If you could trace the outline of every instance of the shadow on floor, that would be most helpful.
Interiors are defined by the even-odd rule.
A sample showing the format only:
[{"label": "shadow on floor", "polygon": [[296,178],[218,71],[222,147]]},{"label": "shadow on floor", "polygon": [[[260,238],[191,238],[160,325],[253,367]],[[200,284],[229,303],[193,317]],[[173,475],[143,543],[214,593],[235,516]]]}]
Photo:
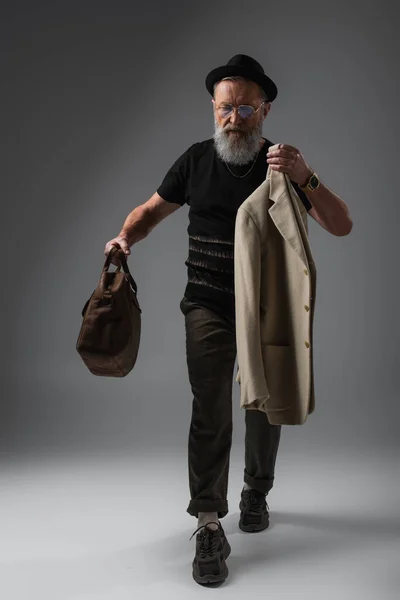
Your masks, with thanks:
[{"label": "shadow on floor", "polygon": [[[331,559],[340,560],[345,564],[347,557],[362,556],[364,548],[371,550],[375,544],[392,543],[400,538],[400,526],[398,519],[378,517],[374,518],[370,515],[312,514],[271,511],[271,526],[263,532],[252,534],[241,532],[238,527],[239,513],[230,513],[221,521],[233,549],[227,562],[230,574],[223,587],[243,581],[254,575],[261,581],[279,567],[291,576],[308,565],[315,569],[315,564]],[[41,592],[41,598],[49,598],[52,591],[57,590],[59,600],[66,600],[76,594],[87,594],[90,598],[97,594],[113,593],[117,590],[138,590],[155,585],[166,585],[166,589],[188,593],[197,585],[192,578],[192,561],[194,556],[195,538],[189,541],[197,523],[193,518],[193,530],[174,530],[166,537],[154,539],[154,529],[149,521],[150,542],[135,545],[133,528],[132,545],[114,552],[91,554],[86,557],[21,562],[17,565],[18,579],[12,567],[8,575],[10,586],[19,588],[19,597],[24,597],[39,581],[43,582]],[[142,540],[144,524],[140,524],[140,537]]]},{"label": "shadow on floor", "polygon": [[[230,576],[225,585],[240,575],[254,571],[261,567],[267,569],[277,563],[283,563],[288,567],[318,559],[324,559],[345,552],[355,552],[367,543],[371,546],[377,542],[398,540],[400,536],[400,524],[396,518],[374,518],[369,515],[350,515],[346,514],[316,515],[302,513],[273,511],[271,515],[271,523],[269,528],[263,532],[249,534],[240,531],[238,527],[239,513],[231,513],[221,521],[232,547],[232,553],[228,560]],[[129,563],[132,569],[136,570],[138,554],[142,557],[142,568],[136,571],[143,583],[148,576],[145,556],[158,567],[153,573],[153,582],[159,569],[160,579],[164,579],[186,582],[191,578],[191,562],[194,555],[195,537],[189,542],[190,533],[172,533],[168,538],[124,552],[124,562]],[[289,526],[282,529],[283,536],[278,534],[282,526]]]}]

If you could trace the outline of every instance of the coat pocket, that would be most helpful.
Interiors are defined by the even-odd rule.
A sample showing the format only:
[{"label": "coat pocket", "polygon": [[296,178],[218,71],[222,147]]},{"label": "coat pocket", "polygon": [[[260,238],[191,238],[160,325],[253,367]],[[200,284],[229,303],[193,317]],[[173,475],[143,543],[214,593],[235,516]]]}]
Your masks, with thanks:
[{"label": "coat pocket", "polygon": [[276,411],[285,410],[293,404],[295,400],[296,387],[294,363],[294,348],[290,345],[274,345],[268,344],[262,346],[262,354],[267,387],[269,391],[270,396],[266,403],[267,409]]}]

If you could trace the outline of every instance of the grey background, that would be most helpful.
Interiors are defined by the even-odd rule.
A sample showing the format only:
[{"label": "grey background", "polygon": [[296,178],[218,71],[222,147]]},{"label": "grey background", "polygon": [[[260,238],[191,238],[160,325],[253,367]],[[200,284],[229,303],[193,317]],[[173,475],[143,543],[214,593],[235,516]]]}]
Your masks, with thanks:
[{"label": "grey background", "polygon": [[[133,372],[123,380],[98,378],[89,373],[75,350],[83,305],[96,286],[104,260],[104,244],[118,233],[127,214],[154,193],[171,164],[190,144],[213,136],[212,102],[204,84],[206,74],[238,52],[253,55],[277,84],[279,93],[264,124],[265,137],[297,146],[325,183],[346,201],[355,225],[349,237],[333,237],[309,217],[309,236],[318,271],[315,335],[316,410],[304,426],[283,429],[281,452],[347,449],[355,453],[398,453],[398,420],[400,416],[398,385],[399,351],[398,284],[398,91],[398,10],[388,2],[223,2],[160,2],[8,2],[1,14],[2,107],[1,114],[2,175],[1,180],[3,272],[2,306],[1,447],[3,457],[29,457],[39,454],[129,451],[153,456],[186,445],[191,406],[184,351],[184,322],[179,307],[186,280],[188,206],[182,208],[159,225],[150,236],[133,247],[128,263],[139,287],[143,329],[139,359]],[[238,385],[234,383],[234,448],[243,447],[243,413],[239,411]]]}]

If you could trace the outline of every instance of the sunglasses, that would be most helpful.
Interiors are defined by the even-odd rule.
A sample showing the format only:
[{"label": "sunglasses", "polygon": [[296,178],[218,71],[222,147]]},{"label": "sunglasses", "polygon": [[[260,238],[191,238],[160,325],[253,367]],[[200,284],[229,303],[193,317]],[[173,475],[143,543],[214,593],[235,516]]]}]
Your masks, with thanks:
[{"label": "sunglasses", "polygon": [[243,120],[244,119],[248,118],[254,115],[261,107],[265,102],[264,100],[256,110],[251,105],[242,105],[235,107],[231,104],[224,104],[216,108],[219,115],[223,118],[230,116],[235,109]]}]

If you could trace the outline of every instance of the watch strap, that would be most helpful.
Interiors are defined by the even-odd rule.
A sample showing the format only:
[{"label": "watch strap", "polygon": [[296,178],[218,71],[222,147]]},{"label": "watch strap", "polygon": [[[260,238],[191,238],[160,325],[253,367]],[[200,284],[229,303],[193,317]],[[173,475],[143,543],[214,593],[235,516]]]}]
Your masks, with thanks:
[{"label": "watch strap", "polygon": [[[303,186],[299,186],[301,190],[305,191],[307,190],[314,191],[319,184],[319,178],[316,172],[314,170],[309,177],[305,185]],[[317,179],[318,183],[315,187],[310,185],[311,179],[315,177]]]}]

